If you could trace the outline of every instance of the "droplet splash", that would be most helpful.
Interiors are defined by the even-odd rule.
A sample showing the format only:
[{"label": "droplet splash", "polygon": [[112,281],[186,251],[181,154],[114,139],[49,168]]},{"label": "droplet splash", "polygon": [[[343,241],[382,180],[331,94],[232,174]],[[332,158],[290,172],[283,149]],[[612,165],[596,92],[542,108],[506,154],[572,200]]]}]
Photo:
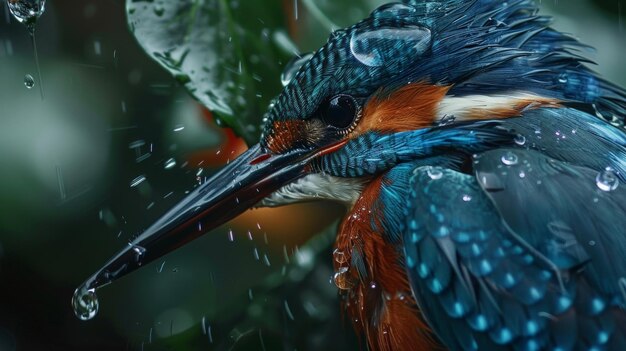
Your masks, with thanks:
[{"label": "droplet splash", "polygon": [[72,300],[72,305],[75,315],[80,319],[84,321],[90,320],[94,318],[97,313],[99,308],[99,304],[97,296],[94,289],[88,289],[81,287],[75,291]]},{"label": "droplet splash", "polygon": [[423,54],[431,48],[431,31],[425,27],[415,26],[408,26],[401,28],[394,28],[390,27],[373,30],[357,30],[353,35],[350,41],[350,49],[352,54],[358,61],[367,66],[374,67],[379,67],[401,61],[400,59],[406,57],[416,58]]},{"label": "droplet splash", "polygon": [[617,175],[613,169],[608,166],[606,169],[598,174],[596,178],[596,184],[599,189],[603,191],[608,192],[615,190],[619,185],[619,179]]},{"label": "droplet splash", "polygon": [[28,74],[24,76],[24,84],[27,89],[32,89],[35,85],[35,80],[32,75]]}]

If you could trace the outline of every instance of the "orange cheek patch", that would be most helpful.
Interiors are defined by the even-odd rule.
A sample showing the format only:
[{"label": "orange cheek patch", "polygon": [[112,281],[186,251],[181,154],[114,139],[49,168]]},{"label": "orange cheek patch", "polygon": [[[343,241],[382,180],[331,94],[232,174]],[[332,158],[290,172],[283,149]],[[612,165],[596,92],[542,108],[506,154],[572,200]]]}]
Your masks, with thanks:
[{"label": "orange cheek patch", "polygon": [[370,131],[390,132],[399,132],[403,131],[414,130],[431,126],[437,117],[437,107],[449,91],[450,86],[443,86],[431,85],[424,83],[415,83],[403,87],[384,97],[375,96],[370,99],[364,109],[362,120],[353,133],[357,135]]},{"label": "orange cheek patch", "polygon": [[279,154],[290,149],[299,141],[306,139],[307,127],[306,122],[301,120],[290,120],[286,121],[278,121],[274,122],[272,132],[267,139],[267,146],[274,154]]}]

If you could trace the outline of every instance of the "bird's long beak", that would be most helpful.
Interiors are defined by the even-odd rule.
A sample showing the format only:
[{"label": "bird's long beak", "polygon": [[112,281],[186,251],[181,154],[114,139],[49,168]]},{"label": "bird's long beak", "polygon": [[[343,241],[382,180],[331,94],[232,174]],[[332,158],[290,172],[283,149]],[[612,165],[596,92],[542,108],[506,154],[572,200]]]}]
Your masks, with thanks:
[{"label": "bird's long beak", "polygon": [[95,297],[95,290],[117,279],[199,237],[210,230],[224,223],[245,211],[276,190],[306,174],[310,162],[320,151],[294,151],[279,155],[267,154],[261,146],[255,145],[216,174],[207,182],[196,189],[144,232],[105,264],[102,268],[97,271],[76,291],[73,301],[74,310],[79,318],[88,319],[95,315],[93,309],[98,307]]}]

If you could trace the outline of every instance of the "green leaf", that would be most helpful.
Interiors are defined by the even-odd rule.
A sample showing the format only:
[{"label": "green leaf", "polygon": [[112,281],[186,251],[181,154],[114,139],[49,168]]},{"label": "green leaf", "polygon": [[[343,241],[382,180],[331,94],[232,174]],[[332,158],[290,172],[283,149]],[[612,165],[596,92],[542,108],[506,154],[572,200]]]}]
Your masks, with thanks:
[{"label": "green leaf", "polygon": [[287,62],[291,55],[280,49],[273,38],[285,28],[283,11],[280,0],[253,1],[199,0],[126,0],[128,24],[138,42],[147,54],[163,67],[199,101],[214,113],[218,121],[231,127],[250,144],[258,141],[260,121],[271,99],[280,92],[280,76],[282,63]]}]

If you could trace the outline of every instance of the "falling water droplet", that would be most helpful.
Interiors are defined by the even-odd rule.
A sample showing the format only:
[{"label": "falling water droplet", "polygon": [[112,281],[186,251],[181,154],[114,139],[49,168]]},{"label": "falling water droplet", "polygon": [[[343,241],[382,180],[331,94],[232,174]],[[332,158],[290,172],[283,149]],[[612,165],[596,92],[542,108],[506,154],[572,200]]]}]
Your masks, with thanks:
[{"label": "falling water droplet", "polygon": [[175,132],[179,132],[185,129],[186,128],[182,125],[178,125],[172,130]]},{"label": "falling water droplet", "polygon": [[469,202],[473,199],[472,198],[471,196],[466,194],[467,195],[464,195],[462,199],[463,199],[464,202]]},{"label": "falling water droplet", "polygon": [[32,89],[35,85],[35,80],[32,75],[28,74],[24,76],[24,85],[25,85],[27,89]]},{"label": "falling water droplet", "polygon": [[33,28],[36,22],[40,16],[44,13],[46,0],[8,0],[7,3],[10,12],[17,21],[26,25],[29,29]]},{"label": "falling water droplet", "polygon": [[568,78],[567,73],[562,73],[564,74],[559,75],[558,79],[559,83],[560,83],[564,84],[568,82]]},{"label": "falling water droplet", "polygon": [[438,168],[428,167],[427,172],[428,175],[431,179],[436,180],[441,179],[443,176],[443,172]]},{"label": "falling water droplet", "polygon": [[43,83],[39,61],[35,35],[35,28],[37,20],[45,12],[45,0],[8,0],[7,5],[10,12],[17,21],[24,24],[27,28],[31,38],[31,41],[34,53],[35,62],[37,69],[41,99],[44,100],[44,94]]},{"label": "falling water droplet", "polygon": [[177,165],[176,160],[172,158],[169,158],[165,163],[164,169],[171,169]]},{"label": "falling water droplet", "polygon": [[415,26],[408,26],[401,28],[381,28],[374,30],[358,30],[354,32],[350,41],[350,49],[354,57],[360,62],[367,66],[374,67],[378,67],[393,62],[399,62],[400,59],[407,57],[416,57],[426,52],[431,46],[431,31],[425,27]]},{"label": "falling water droplet", "polygon": [[519,134],[515,137],[514,141],[517,145],[521,146],[525,145],[526,141],[526,137],[520,134]]},{"label": "falling water droplet", "polygon": [[518,164],[519,160],[518,156],[514,153],[511,151],[507,151],[501,158],[502,163],[508,166],[512,166]]},{"label": "falling water droplet", "polygon": [[281,81],[283,86],[287,86],[295,76],[302,66],[308,62],[312,58],[313,54],[307,54],[300,57],[294,57],[285,67],[281,75]]},{"label": "falling water droplet", "polygon": [[613,169],[608,166],[606,169],[598,174],[596,178],[596,184],[599,189],[603,191],[608,192],[615,190],[619,185],[619,179],[617,175]]},{"label": "falling water droplet", "polygon": [[139,186],[142,183],[146,180],[146,177],[144,175],[140,175],[131,181],[130,186],[132,188]]},{"label": "falling water droplet", "polygon": [[86,289],[85,287],[81,287],[75,291],[72,300],[72,305],[75,315],[80,319],[84,321],[94,318],[97,313],[99,308],[99,304],[97,296],[94,289]]}]

